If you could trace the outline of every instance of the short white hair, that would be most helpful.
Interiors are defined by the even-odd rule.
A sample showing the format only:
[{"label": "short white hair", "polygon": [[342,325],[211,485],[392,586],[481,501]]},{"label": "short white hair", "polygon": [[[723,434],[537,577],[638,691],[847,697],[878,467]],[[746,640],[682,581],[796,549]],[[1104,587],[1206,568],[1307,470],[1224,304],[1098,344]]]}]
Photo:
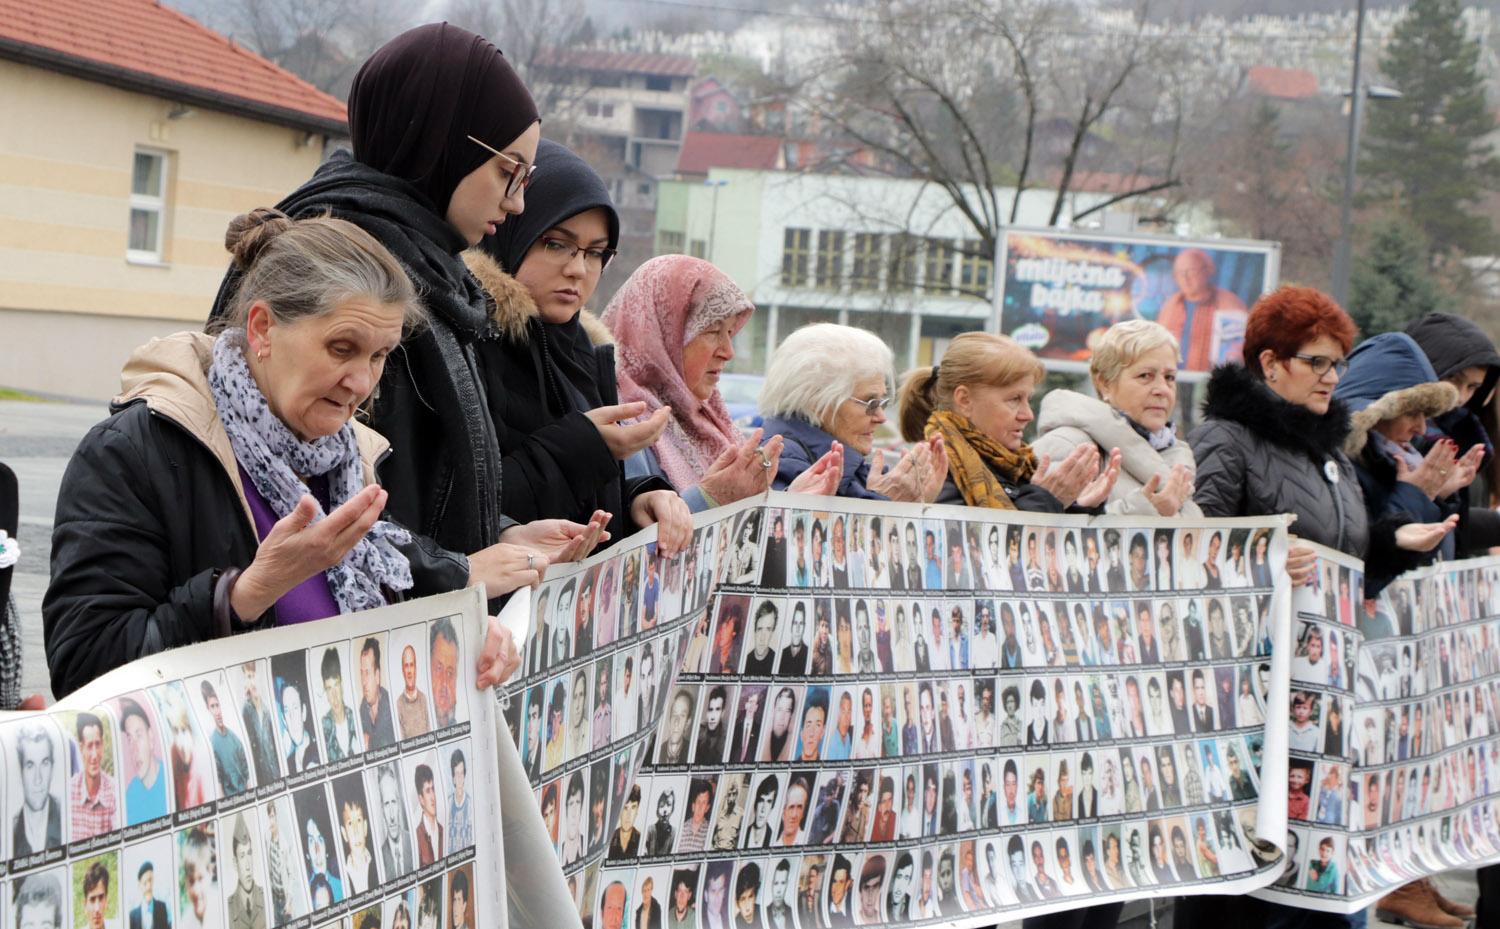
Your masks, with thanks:
[{"label": "short white hair", "polygon": [[893,376],[893,353],[878,336],[863,329],[828,323],[805,326],[793,332],[777,348],[769,364],[759,402],[760,412],[766,416],[799,417],[819,425],[846,399],[852,396],[856,383],[879,376],[889,385]]}]

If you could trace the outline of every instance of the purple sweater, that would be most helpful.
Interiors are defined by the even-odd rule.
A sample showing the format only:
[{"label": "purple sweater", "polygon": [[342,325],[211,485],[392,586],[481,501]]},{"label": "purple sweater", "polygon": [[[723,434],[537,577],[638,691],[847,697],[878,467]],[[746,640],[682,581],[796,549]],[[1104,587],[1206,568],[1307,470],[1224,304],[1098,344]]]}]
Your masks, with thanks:
[{"label": "purple sweater", "polygon": [[[329,586],[325,573],[320,572],[293,588],[275,603],[277,625],[288,625],[331,617],[340,614],[340,608]],[[277,521],[277,517],[255,486],[243,467],[239,467],[239,472],[253,518],[258,539],[263,542]],[[320,476],[309,481],[309,490],[327,512],[328,507],[328,487],[326,477]]]}]

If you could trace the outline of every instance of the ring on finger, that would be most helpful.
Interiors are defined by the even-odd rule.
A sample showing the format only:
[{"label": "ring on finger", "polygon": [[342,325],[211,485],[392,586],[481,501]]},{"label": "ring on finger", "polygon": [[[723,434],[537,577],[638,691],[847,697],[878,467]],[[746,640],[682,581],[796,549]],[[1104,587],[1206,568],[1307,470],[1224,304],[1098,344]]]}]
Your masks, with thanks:
[{"label": "ring on finger", "polygon": [[761,464],[761,468],[764,470],[770,470],[772,466],[772,462],[766,452],[761,448],[757,448],[756,451],[760,458]]},{"label": "ring on finger", "polygon": [[528,570],[535,570],[535,554],[528,553],[526,557],[526,565]]}]

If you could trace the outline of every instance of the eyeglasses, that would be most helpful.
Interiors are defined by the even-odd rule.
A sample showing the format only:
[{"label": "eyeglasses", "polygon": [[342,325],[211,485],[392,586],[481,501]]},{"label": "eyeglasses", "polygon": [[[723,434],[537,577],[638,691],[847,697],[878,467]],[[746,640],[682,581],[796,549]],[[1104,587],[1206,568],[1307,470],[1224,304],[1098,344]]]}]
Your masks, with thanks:
[{"label": "eyeglasses", "polygon": [[540,239],[542,246],[542,254],[548,259],[559,265],[567,265],[581,252],[584,256],[586,265],[593,271],[601,271],[617,253],[617,249],[580,246],[562,239],[545,236]]},{"label": "eyeglasses", "polygon": [[1315,375],[1321,378],[1332,368],[1338,376],[1342,377],[1349,367],[1349,361],[1345,358],[1334,359],[1327,356],[1300,354],[1291,355],[1291,357],[1304,361]]},{"label": "eyeglasses", "polygon": [[468,139],[493,154],[516,166],[514,169],[504,172],[508,179],[506,190],[504,196],[509,198],[514,196],[531,185],[537,166],[533,164],[527,164],[516,159],[469,135]]},{"label": "eyeglasses", "polygon": [[891,402],[891,398],[888,396],[867,399],[863,399],[855,397],[848,397],[847,400],[855,403],[863,408],[865,413],[872,418],[888,407]]}]

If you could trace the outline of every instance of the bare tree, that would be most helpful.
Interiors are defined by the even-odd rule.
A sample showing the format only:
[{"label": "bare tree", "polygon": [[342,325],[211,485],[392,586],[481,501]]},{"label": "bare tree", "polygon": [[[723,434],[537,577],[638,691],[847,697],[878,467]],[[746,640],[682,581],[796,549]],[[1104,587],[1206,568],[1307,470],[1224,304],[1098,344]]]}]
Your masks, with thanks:
[{"label": "bare tree", "polygon": [[[1113,204],[1177,188],[1175,151],[1181,127],[1162,117],[1164,60],[1183,51],[1168,47],[1140,9],[1132,16],[1116,16],[1104,32],[1085,36],[1072,27],[1080,13],[1069,0],[882,0],[838,34],[838,46],[792,95],[829,134],[874,151],[891,173],[923,179],[942,189],[978,235],[979,248],[991,255],[1002,227],[1017,221],[1025,193],[1045,187],[1054,190],[1048,224],[1063,221],[1081,177],[1095,148],[1105,148],[1112,174],[1135,180],[1115,188],[1107,201],[1066,217],[1075,220]],[[1150,143],[1133,152],[1101,143],[1104,128],[1130,125],[1130,137]]]}]

